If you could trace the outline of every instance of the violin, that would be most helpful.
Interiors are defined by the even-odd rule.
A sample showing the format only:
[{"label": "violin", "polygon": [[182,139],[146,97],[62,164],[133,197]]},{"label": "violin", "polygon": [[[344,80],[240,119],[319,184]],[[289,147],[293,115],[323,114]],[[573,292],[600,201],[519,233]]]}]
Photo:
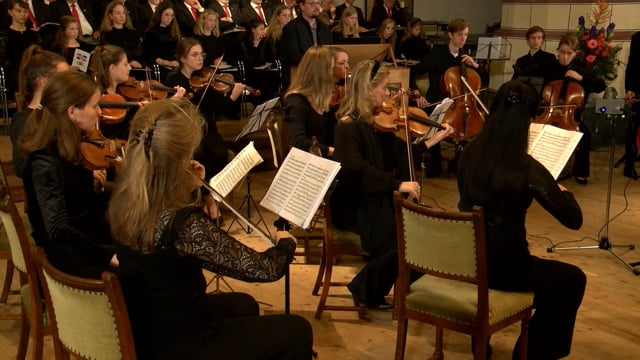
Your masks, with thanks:
[{"label": "violin", "polygon": [[139,103],[126,101],[124,97],[118,94],[106,94],[101,96],[101,100],[99,102],[102,112],[102,116],[101,120],[105,123],[110,124],[114,124],[122,122],[126,116],[127,112],[129,108],[135,108],[139,107]]},{"label": "violin", "polygon": [[[214,71],[208,67],[204,67],[192,75],[189,81],[191,87],[195,89],[202,89],[209,86],[218,93],[223,94],[229,92],[236,83],[233,78],[233,75],[225,73],[214,76]],[[253,96],[261,96],[261,91],[245,85],[244,88]]]},{"label": "violin", "polygon": [[[405,125],[401,115],[401,110],[399,106],[395,104],[392,100],[386,99],[378,109],[374,117],[374,126],[377,130],[394,132],[399,137],[405,141],[404,130]],[[428,118],[427,114],[422,109],[415,107],[408,107],[406,115],[407,117],[407,124],[409,128],[409,135],[413,138],[420,138],[426,135],[432,126],[439,130],[444,129],[441,124]]]},{"label": "violin", "polygon": [[80,149],[83,160],[83,165],[90,170],[103,170],[113,166],[117,169],[124,158],[127,141],[117,139],[115,140],[106,138],[97,128],[90,131],[83,131],[82,138],[80,144]]},{"label": "violin", "polygon": [[545,110],[533,120],[537,123],[550,124],[568,130],[579,131],[579,126],[574,117],[577,110],[581,109],[584,103],[584,89],[577,81],[573,81],[568,77],[562,80],[557,80],[549,82],[543,89],[541,96],[543,101],[546,105],[540,107]]},{"label": "violin", "polygon": [[[486,112],[482,112],[478,106],[485,106],[479,103],[476,94],[480,89],[481,83],[480,75],[473,69],[468,69],[467,63],[461,62],[461,66],[454,66],[447,69],[441,79],[441,89],[449,95],[454,101],[444,115],[442,122],[447,123],[453,127],[455,136],[456,142],[469,140],[479,133],[484,123]],[[460,59],[462,56],[462,49],[460,49]],[[467,84],[463,83],[463,77]]]},{"label": "violin", "polygon": [[128,80],[118,85],[117,89],[118,93],[125,97],[126,99],[134,101],[165,99],[168,95],[176,92],[175,88],[168,87],[156,80],[150,80],[140,81],[130,76]]}]

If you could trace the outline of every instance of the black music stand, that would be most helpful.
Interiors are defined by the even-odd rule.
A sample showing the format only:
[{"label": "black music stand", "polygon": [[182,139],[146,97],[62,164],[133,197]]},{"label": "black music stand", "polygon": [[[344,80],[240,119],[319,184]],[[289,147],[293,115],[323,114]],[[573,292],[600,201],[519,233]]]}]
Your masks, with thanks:
[{"label": "black music stand", "polygon": [[[248,135],[259,131],[262,127],[268,116],[279,101],[279,97],[276,97],[261,104],[256,107],[250,117],[247,123],[233,141],[236,142],[240,139]],[[271,234],[265,221],[251,193],[251,180],[250,173],[248,173],[245,179],[247,187],[247,191],[237,211],[241,211],[244,205],[247,204],[247,219],[251,219],[251,207],[254,207],[259,217],[259,221],[255,225],[263,224],[266,231],[270,236]],[[236,215],[226,231],[230,231],[233,224],[238,220]],[[248,225],[246,229],[243,226],[245,233],[249,234],[253,231]]]},{"label": "black music stand", "polygon": [[622,110],[624,106],[624,100],[620,99],[598,99],[596,102],[596,112],[604,115],[609,122],[611,140],[609,150],[609,164],[608,181],[604,228],[603,235],[601,236],[597,245],[568,247],[559,247],[555,245],[547,248],[547,252],[552,252],[556,250],[601,249],[606,250],[611,254],[626,267],[636,275],[640,275],[640,270],[634,268],[640,264],[640,262],[628,263],[617,254],[611,250],[616,247],[632,250],[636,247],[632,244],[620,245],[614,245],[610,242],[609,235],[609,231],[611,196],[614,163],[615,143],[614,129],[616,120],[619,120],[625,116]]}]

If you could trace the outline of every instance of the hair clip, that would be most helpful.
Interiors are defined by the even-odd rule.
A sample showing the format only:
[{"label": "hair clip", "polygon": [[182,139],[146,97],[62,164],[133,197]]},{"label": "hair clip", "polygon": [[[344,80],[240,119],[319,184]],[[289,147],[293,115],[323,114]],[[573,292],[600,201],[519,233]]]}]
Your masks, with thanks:
[{"label": "hair clip", "polygon": [[520,95],[513,93],[509,95],[508,95],[506,99],[507,102],[512,104],[516,104],[521,102],[521,100]]},{"label": "hair clip", "polygon": [[140,130],[136,131],[136,135],[134,139],[134,144],[142,144],[146,158],[149,160],[150,158],[150,153],[151,143],[153,135],[153,128],[150,128],[146,130]]},{"label": "hair clip", "polygon": [[38,104],[36,107],[36,110],[43,110],[43,106],[42,104]]}]

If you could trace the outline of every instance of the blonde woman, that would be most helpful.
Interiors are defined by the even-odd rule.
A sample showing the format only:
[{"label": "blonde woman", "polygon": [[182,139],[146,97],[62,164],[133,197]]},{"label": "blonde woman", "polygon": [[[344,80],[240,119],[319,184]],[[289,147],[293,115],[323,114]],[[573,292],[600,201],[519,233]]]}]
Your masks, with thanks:
[{"label": "blonde woman", "polygon": [[360,37],[359,32],[358,15],[356,9],[353,7],[348,7],[342,12],[342,16],[338,24],[332,29],[333,33],[334,43],[340,43],[343,39],[348,38],[356,38]]},{"label": "blonde woman", "polygon": [[264,57],[266,61],[273,63],[274,59],[279,58],[278,52],[281,47],[282,29],[291,19],[291,9],[284,5],[277,5],[269,22],[269,26],[266,33],[264,45]]},{"label": "blonde woman", "polygon": [[[209,66],[217,64],[224,51],[219,24],[219,14],[211,9],[206,8],[199,16],[194,29],[194,38],[200,42],[206,55],[204,62],[204,66]],[[222,65],[227,64],[223,60]]]},{"label": "blonde woman", "polygon": [[107,5],[102,23],[100,29],[100,40],[102,45],[115,45],[125,49],[131,68],[138,69],[142,68],[141,60],[142,56],[142,44],[136,31],[133,27],[126,8],[119,0],[114,0]]},{"label": "blonde woman", "polygon": [[108,212],[120,262],[120,278],[132,327],[138,359],[282,359],[305,360],[311,359],[313,336],[310,324],[302,317],[295,315],[278,315],[260,316],[257,302],[249,294],[237,293],[207,294],[203,269],[250,282],[270,282],[281,278],[292,260],[296,245],[288,233],[283,231],[277,233],[275,246],[263,252],[258,252],[241,243],[219,228],[203,209],[197,190],[206,169],[192,158],[202,136],[204,121],[195,105],[183,99],[167,99],[154,102],[137,113],[132,122],[126,163],[118,179],[118,185],[110,203]]},{"label": "blonde woman", "polygon": [[331,97],[334,89],[334,80],[332,74],[332,70],[334,66],[334,60],[331,50],[326,47],[313,47],[308,49],[301,60],[295,75],[284,99],[284,120],[288,123],[292,146],[308,151],[312,143],[312,135],[317,138],[323,156],[327,157],[333,155],[333,128],[335,124],[335,119],[329,117],[328,114]]},{"label": "blonde woman", "polygon": [[[395,54],[396,48],[397,39],[396,26],[396,22],[391,18],[387,18],[382,21],[381,27],[380,25],[378,32],[380,39],[380,44],[387,44],[391,45],[392,52]],[[390,61],[391,59],[387,57],[386,61]]]}]

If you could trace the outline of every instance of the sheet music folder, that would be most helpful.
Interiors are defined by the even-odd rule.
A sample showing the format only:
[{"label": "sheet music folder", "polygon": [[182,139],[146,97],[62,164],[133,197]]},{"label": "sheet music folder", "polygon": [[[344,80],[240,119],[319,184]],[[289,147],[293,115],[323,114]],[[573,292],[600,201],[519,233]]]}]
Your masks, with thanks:
[{"label": "sheet music folder", "polygon": [[234,139],[233,142],[236,142],[243,137],[247,135],[260,130],[269,114],[273,109],[279,100],[281,98],[277,97],[260,104],[256,107],[250,117],[247,123],[240,132]]}]

